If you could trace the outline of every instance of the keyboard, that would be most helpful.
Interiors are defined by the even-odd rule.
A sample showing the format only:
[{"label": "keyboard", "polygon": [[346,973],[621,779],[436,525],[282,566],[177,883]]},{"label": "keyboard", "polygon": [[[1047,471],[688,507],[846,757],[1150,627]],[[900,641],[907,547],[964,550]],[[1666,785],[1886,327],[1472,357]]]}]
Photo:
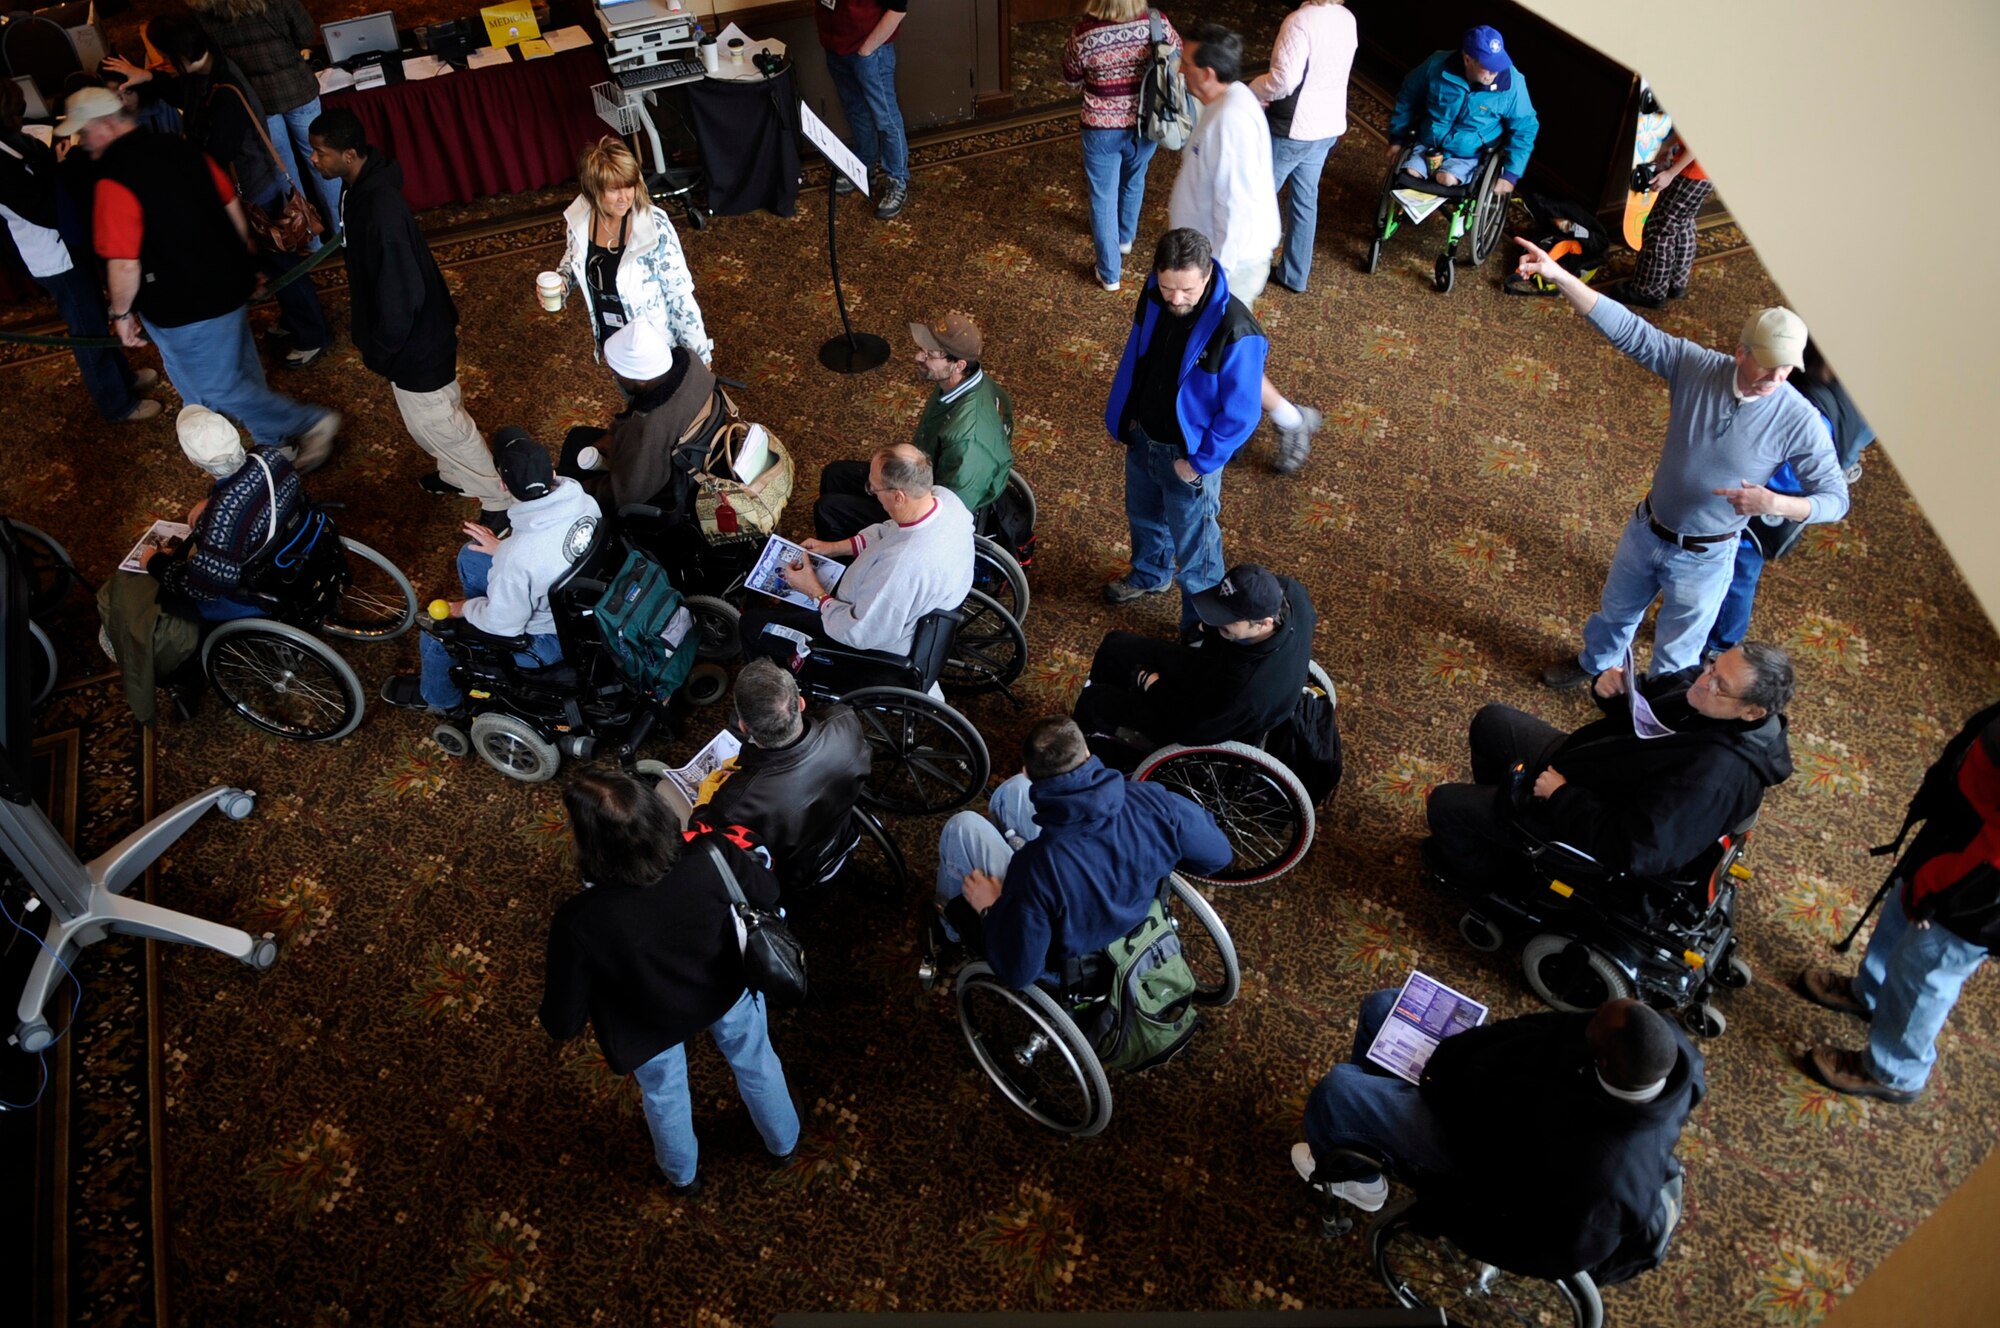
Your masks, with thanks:
[{"label": "keyboard", "polygon": [[706,76],[705,67],[699,59],[675,59],[660,63],[626,69],[611,70],[613,79],[622,89],[637,90],[694,81]]}]

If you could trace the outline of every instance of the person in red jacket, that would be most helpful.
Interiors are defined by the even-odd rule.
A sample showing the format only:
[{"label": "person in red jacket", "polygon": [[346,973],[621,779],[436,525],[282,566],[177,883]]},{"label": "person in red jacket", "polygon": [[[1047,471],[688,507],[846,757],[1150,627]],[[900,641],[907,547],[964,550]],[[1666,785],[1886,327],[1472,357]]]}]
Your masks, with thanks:
[{"label": "person in red jacket", "polygon": [[1857,974],[1853,978],[1827,968],[1809,969],[1799,975],[1798,992],[1813,1003],[1861,1018],[1870,1024],[1868,1046],[1859,1051],[1821,1044],[1807,1055],[1809,1073],[1838,1092],[1907,1105],[1918,1097],[1936,1061],[1935,1040],[1967,980],[2000,941],[2000,703],[1976,713],[1927,772],[1893,847],[1921,820],[1924,828],[1899,860],[1875,901],[1883,908]]},{"label": "person in red jacket", "polygon": [[[822,0],[813,8],[827,64],[850,129],[851,146],[874,179],[877,218],[890,220],[901,213],[907,198],[909,175],[906,131],[895,88],[896,57],[895,36],[906,15],[909,0]],[[836,181],[837,192],[853,192],[845,178]]]}]

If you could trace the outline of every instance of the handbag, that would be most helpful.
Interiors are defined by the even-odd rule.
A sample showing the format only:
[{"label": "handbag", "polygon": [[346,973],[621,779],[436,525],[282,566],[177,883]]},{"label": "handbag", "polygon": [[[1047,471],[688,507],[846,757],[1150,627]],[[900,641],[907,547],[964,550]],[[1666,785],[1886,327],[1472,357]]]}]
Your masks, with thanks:
[{"label": "handbag", "polygon": [[[266,129],[239,87],[229,83],[228,88],[237,96],[285,185],[288,192],[274,216],[246,198],[243,202],[249,228],[261,249],[270,253],[294,255],[307,253],[311,241],[324,233],[325,225],[292,179]],[[239,196],[241,192],[240,178],[237,182]]]},{"label": "handbag", "polygon": [[1310,67],[1310,56],[1301,71],[1299,82],[1287,96],[1273,100],[1265,108],[1270,130],[1275,137],[1290,138],[1292,124]]},{"label": "handbag", "polygon": [[695,506],[700,527],[707,536],[768,535],[775,531],[794,488],[794,463],[775,435],[766,432],[770,460],[761,473],[748,482],[739,481],[734,469],[738,453],[752,426],[734,421],[717,432],[710,441],[702,467],[692,476],[697,486]]},{"label": "handbag", "polygon": [[787,1008],[803,1004],[809,991],[804,949],[780,914],[757,908],[747,901],[735,876],[719,847],[711,841],[706,845],[729,896],[745,972],[746,985],[776,1007]]}]

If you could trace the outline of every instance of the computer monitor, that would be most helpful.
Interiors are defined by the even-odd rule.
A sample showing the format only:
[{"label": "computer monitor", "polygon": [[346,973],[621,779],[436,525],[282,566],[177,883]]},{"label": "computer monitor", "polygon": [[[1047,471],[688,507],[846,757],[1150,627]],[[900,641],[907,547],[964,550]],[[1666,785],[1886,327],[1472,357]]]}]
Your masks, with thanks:
[{"label": "computer monitor", "polygon": [[370,53],[395,53],[400,46],[394,13],[385,11],[352,19],[321,25],[329,63],[338,65]]}]

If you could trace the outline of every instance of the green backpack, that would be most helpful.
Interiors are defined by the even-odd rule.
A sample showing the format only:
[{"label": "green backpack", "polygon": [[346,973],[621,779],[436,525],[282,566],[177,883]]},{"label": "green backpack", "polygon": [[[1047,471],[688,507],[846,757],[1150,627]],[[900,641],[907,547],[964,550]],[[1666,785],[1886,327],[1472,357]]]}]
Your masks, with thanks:
[{"label": "green backpack", "polygon": [[1116,970],[1108,999],[1098,1021],[1102,1026],[1092,1041],[1106,1071],[1138,1071],[1163,1063],[1184,1048],[1198,1026],[1200,1014],[1192,999],[1197,987],[1196,978],[1183,953],[1180,939],[1158,898],[1140,924],[1108,947],[1104,953]]},{"label": "green backpack", "polygon": [[597,603],[593,615],[600,637],[624,679],[663,704],[685,681],[697,661],[700,633],[678,590],[672,584],[664,568],[640,550],[631,551]]}]

